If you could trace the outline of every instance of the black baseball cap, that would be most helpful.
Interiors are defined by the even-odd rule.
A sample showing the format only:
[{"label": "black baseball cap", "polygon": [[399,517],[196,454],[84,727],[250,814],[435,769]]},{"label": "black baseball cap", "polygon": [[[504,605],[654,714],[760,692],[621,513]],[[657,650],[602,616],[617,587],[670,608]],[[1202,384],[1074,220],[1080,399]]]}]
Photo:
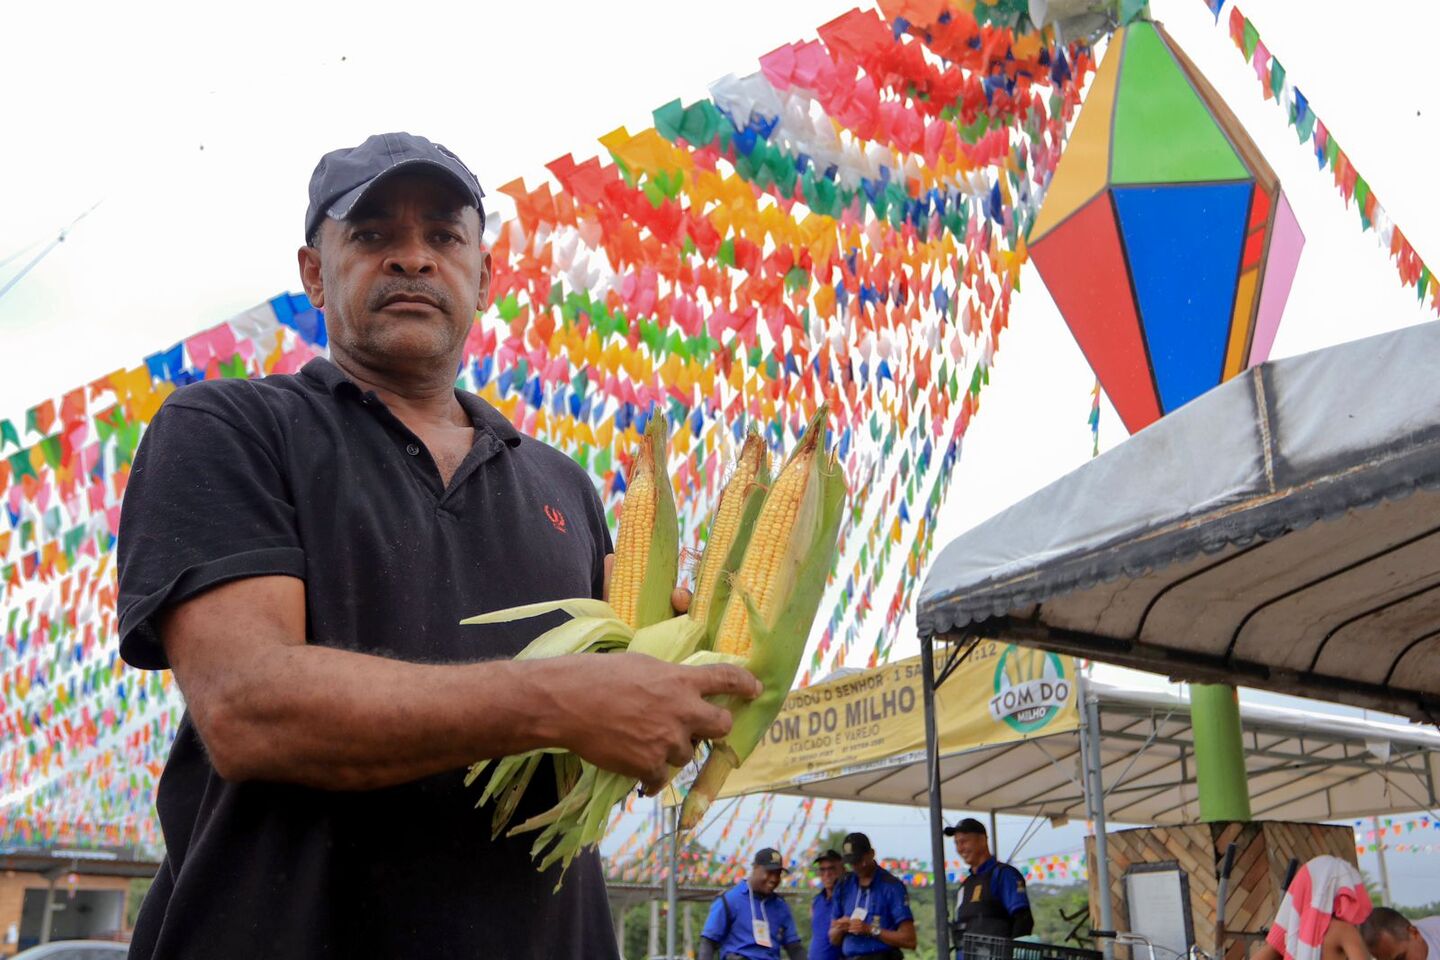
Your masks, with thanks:
[{"label": "black baseball cap", "polygon": [[426,168],[447,176],[477,209],[483,231],[485,216],[482,200],[484,193],[477,178],[457,156],[446,148],[423,137],[402,132],[373,135],[357,146],[334,150],[324,155],[316,166],[309,183],[309,202],[305,222],[305,241],[313,243],[325,216],[342,221],[375,183],[400,169]]},{"label": "black baseball cap", "polygon": [[818,855],[812,862],[816,864],[827,861],[839,861],[843,859],[839,852],[832,848],[826,850]]},{"label": "black baseball cap", "polygon": [[952,826],[946,826],[943,830],[944,835],[948,837],[958,834],[970,834],[987,835],[987,831],[984,825],[978,820],[974,818],[965,818]]},{"label": "black baseball cap", "polygon": [[873,847],[865,833],[848,833],[842,844],[842,859],[847,864],[853,865],[859,861],[865,853],[873,851]]},{"label": "black baseball cap", "polygon": [[771,871],[778,871],[789,872],[784,865],[784,859],[779,851],[773,848],[763,848],[754,855],[753,866],[763,867]]}]

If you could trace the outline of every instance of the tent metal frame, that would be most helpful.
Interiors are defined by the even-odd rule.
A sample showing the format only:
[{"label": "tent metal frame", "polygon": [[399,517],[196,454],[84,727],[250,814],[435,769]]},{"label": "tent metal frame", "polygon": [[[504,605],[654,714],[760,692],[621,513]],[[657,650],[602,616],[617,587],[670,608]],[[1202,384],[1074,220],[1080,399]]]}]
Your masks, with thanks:
[{"label": "tent metal frame", "polygon": [[[1010,777],[1007,786],[1053,767],[1075,786],[1074,793],[1054,797],[1052,786],[1020,802],[1017,810],[1032,811],[1040,801],[1051,816],[1069,817],[1081,813],[1095,826],[1097,879],[1101,889],[1108,888],[1107,819],[1133,808],[1139,802],[1183,785],[1195,786],[1195,744],[1185,736],[1192,729],[1189,711],[1180,707],[1107,700],[1078,673],[1076,691],[1081,726],[1074,746],[1065,743],[1056,752],[1045,748],[1046,737],[1029,738],[1000,749],[1006,755],[1028,750],[1040,751],[1036,765]],[[1255,778],[1284,773],[1309,774],[1341,770],[1377,775],[1406,798],[1416,810],[1440,810],[1440,784],[1427,757],[1434,751],[1420,744],[1390,740],[1388,758],[1356,747],[1356,731],[1322,727],[1289,735],[1259,721],[1246,723],[1243,735],[1247,755],[1271,761],[1250,775]],[[921,639],[923,705],[926,728],[926,770],[937,931],[938,956],[948,957],[948,901],[943,830],[944,786],[972,773],[972,767],[942,776],[937,741],[936,691],[990,633],[978,631]],[[1256,819],[1298,798],[1266,798],[1284,788],[1283,784],[1258,788],[1251,796]],[[1106,761],[1100,748],[1108,741],[1139,745],[1134,753]],[[1141,757],[1161,751],[1175,754],[1159,765],[1135,771]],[[1418,797],[1389,774],[1424,781],[1425,791]],[[1113,929],[1110,903],[1102,897],[1100,925]],[[966,796],[950,806],[975,809],[981,795]],[[904,770],[899,767],[860,789],[859,793]],[[1298,799],[1324,794],[1333,787],[1326,783]],[[1067,768],[1077,760],[1083,777],[1077,780]],[[1105,727],[1104,720],[1119,721],[1118,729]],[[1008,810],[980,804],[983,808],[1002,813]],[[1330,819],[1346,816],[1331,809]]]}]

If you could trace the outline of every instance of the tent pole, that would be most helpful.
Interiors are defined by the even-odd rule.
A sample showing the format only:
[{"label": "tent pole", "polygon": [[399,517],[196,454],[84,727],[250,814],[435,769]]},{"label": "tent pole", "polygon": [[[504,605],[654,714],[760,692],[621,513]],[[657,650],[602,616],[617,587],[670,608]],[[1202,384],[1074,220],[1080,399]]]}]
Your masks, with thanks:
[{"label": "tent pole", "polygon": [[948,901],[946,889],[945,848],[942,830],[944,825],[939,770],[938,732],[935,707],[936,679],[933,636],[921,636],[923,699],[926,743],[926,760],[932,854],[934,902],[936,929],[936,957],[940,960],[950,960],[950,952],[948,918]]},{"label": "tent pole", "polygon": [[56,885],[60,875],[56,870],[52,869],[47,877],[49,881],[44,900],[42,923],[38,943],[47,945],[51,940],[54,915],[56,908],[55,901]]},{"label": "tent pole", "polygon": [[1235,687],[1224,684],[1191,684],[1190,698],[1197,773],[1200,819],[1205,822],[1247,821],[1252,820],[1238,698]]},{"label": "tent pole", "polygon": [[678,908],[678,877],[680,846],[679,821],[680,806],[674,803],[669,809],[670,844],[669,867],[666,880],[666,957],[671,958],[676,957],[677,912]]},{"label": "tent pole", "polygon": [[[1087,777],[1090,812],[1093,819],[1095,834],[1095,865],[1101,929],[1113,930],[1113,908],[1110,883],[1104,785],[1098,698],[1089,688],[1088,682],[1079,688],[1083,699],[1085,727],[1084,732],[1087,742],[1085,757],[1088,766]],[[1107,939],[1102,943],[1106,959],[1113,958],[1113,940]]]},{"label": "tent pole", "polygon": [[1378,816],[1372,816],[1372,828],[1376,837],[1375,851],[1377,858],[1381,884],[1382,905],[1388,907],[1392,906],[1389,877],[1384,851],[1385,847],[1385,837],[1381,830],[1380,823]]}]

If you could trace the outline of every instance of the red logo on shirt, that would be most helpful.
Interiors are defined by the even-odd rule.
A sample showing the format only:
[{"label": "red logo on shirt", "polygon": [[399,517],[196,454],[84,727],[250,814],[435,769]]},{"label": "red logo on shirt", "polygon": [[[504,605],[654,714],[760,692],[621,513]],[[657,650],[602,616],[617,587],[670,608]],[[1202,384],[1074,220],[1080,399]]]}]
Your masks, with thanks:
[{"label": "red logo on shirt", "polygon": [[566,532],[566,520],[562,512],[556,508],[547,504],[544,508],[545,514],[557,531],[564,533]]}]

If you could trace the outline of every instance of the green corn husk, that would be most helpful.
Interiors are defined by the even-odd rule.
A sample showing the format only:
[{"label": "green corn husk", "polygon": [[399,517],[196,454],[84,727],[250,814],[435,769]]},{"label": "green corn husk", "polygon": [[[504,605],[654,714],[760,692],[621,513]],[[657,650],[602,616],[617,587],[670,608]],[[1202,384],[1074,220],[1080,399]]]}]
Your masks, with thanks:
[{"label": "green corn husk", "polygon": [[[539,859],[538,868],[543,871],[558,862],[562,864],[561,880],[556,888],[563,882],[564,871],[580,850],[598,843],[603,838],[611,810],[637,789],[638,781],[633,778],[602,770],[581,760],[583,771],[575,788],[552,808],[512,828],[509,836],[540,830],[532,846],[532,857]],[[683,664],[693,666],[721,663],[745,665],[744,658],[709,650],[700,650],[680,659]],[[671,768],[670,779],[678,773],[678,768]]]},{"label": "green corn husk", "polygon": [[[528,605],[476,616],[462,622],[468,624],[505,622],[562,610],[575,618],[540,635],[515,656],[517,660],[539,659],[582,653],[602,653],[627,648],[634,632],[617,618],[593,615],[609,609],[603,601],[577,598]],[[471,765],[464,780],[466,787],[473,785],[486,769],[494,767],[489,780],[476,805],[478,809],[494,798],[496,803],[492,816],[492,836],[499,837],[509,823],[524,791],[528,786],[544,755],[552,754],[559,795],[563,796],[573,788],[579,776],[578,759],[558,749],[534,750],[495,761],[483,760]]]}]

